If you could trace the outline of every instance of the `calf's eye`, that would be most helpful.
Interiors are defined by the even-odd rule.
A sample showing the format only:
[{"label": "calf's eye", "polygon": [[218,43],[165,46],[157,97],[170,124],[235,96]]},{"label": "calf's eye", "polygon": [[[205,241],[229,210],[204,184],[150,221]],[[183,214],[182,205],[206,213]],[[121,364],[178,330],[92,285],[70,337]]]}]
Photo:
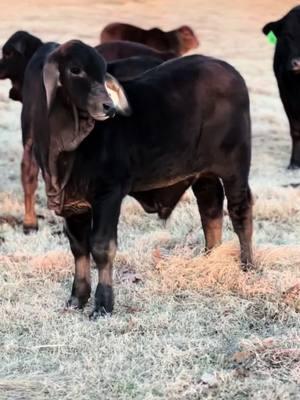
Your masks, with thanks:
[{"label": "calf's eye", "polygon": [[9,58],[13,56],[13,52],[11,51],[7,51],[3,52],[3,57],[5,58]]},{"label": "calf's eye", "polygon": [[70,68],[70,72],[74,75],[80,75],[82,73],[82,69],[79,67],[75,66]]}]

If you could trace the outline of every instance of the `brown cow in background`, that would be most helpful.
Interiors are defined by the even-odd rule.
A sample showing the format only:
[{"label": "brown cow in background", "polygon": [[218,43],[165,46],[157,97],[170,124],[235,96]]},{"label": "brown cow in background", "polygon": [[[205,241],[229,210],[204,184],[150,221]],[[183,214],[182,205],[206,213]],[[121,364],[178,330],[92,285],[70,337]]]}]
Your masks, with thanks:
[{"label": "brown cow in background", "polygon": [[147,30],[129,24],[119,23],[110,23],[101,31],[100,38],[101,43],[109,42],[117,40],[125,40],[133,42],[137,42],[165,52],[171,51],[175,52],[178,57],[199,46],[199,42],[194,32],[190,27],[185,25],[173,30],[165,32],[158,28],[154,28]]},{"label": "brown cow in background", "polygon": [[151,47],[144,45],[140,43],[120,40],[116,40],[118,41],[107,42],[96,46],[95,48],[105,59],[108,62],[136,56],[142,56],[151,57],[165,61],[177,57],[177,53],[170,51],[159,51]]}]

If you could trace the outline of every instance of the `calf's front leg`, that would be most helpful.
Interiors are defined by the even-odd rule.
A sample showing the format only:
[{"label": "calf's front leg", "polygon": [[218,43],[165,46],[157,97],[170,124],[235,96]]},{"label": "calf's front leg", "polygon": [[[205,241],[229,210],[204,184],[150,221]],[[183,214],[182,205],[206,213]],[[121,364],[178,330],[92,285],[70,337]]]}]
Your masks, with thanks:
[{"label": "calf's front leg", "polygon": [[90,318],[95,319],[99,316],[110,314],[113,310],[114,303],[112,275],[113,271],[113,263],[117,248],[117,227],[119,218],[121,203],[124,196],[121,188],[117,187],[102,195],[98,196],[92,207],[93,211],[93,227],[91,239],[91,251],[98,270],[98,283],[95,294],[95,306]]},{"label": "calf's front leg", "polygon": [[75,274],[70,298],[67,304],[70,307],[81,309],[85,306],[90,296],[91,290],[90,257],[90,245],[91,219],[91,213],[89,212],[83,214],[71,216],[66,218],[66,232],[69,239],[71,250],[73,254],[75,262]]}]

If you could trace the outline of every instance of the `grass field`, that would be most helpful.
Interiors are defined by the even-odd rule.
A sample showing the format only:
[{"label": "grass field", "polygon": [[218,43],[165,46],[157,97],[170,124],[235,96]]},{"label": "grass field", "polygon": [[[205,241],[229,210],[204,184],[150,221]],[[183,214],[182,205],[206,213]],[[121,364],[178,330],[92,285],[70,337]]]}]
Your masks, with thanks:
[{"label": "grass field", "polygon": [[40,230],[37,235],[23,236],[21,223],[23,209],[19,167],[21,156],[20,105],[8,100],[9,83],[0,81],[0,400],[54,399],[91,400],[130,399],[153,400],[231,399],[279,400],[300,399],[300,189],[289,184],[300,184],[300,172],[287,171],[290,153],[290,141],[287,122],[278,95],[276,83],[272,73],[273,48],[261,33],[263,24],[280,16],[294,5],[294,1],[244,0],[236,4],[228,0],[187,0],[183,2],[168,0],[123,0],[57,1],[16,1],[9,3],[0,0],[5,13],[0,26],[1,44],[15,31],[21,28],[31,31],[46,41],[79,38],[91,44],[97,44],[100,30],[106,23],[119,20],[149,27],[159,25],[167,29],[186,23],[194,27],[201,40],[199,52],[222,58],[232,63],[244,75],[250,91],[253,134],[253,154],[251,180],[255,201],[255,248],[256,272],[245,274],[239,270],[237,241],[227,215],[224,228],[224,244],[207,257],[202,252],[204,242],[195,200],[188,191],[167,223],[160,222],[156,216],[146,215],[134,200],[127,198],[123,205],[119,231],[119,250],[115,264],[115,312],[112,317],[90,323],[88,316],[92,303],[84,312],[68,311],[63,308],[71,290],[73,263],[67,241],[62,232],[62,220],[47,211],[43,183],[39,186],[38,205]]}]

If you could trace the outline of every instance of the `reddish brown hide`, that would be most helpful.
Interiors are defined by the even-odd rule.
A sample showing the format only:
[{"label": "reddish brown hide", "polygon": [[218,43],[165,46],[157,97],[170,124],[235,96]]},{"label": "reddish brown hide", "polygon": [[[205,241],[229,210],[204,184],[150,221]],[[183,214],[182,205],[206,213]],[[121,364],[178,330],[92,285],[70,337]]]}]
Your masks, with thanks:
[{"label": "reddish brown hide", "polygon": [[25,214],[23,224],[23,228],[25,234],[38,229],[38,223],[36,214],[35,209],[35,194],[37,187],[39,169],[34,158],[32,154],[32,140],[33,139],[29,138],[24,146],[23,156],[21,166],[21,177],[24,193]]},{"label": "reddish brown hide", "polygon": [[147,30],[129,24],[119,23],[111,23],[104,28],[100,35],[100,39],[101,43],[109,42],[117,40],[123,40],[140,43],[151,47],[157,50],[166,52],[171,51],[175,53],[179,56],[184,54],[193,49],[197,48],[199,45],[199,41],[192,29],[188,26],[185,25],[170,31],[164,31],[158,28],[154,28]]}]

